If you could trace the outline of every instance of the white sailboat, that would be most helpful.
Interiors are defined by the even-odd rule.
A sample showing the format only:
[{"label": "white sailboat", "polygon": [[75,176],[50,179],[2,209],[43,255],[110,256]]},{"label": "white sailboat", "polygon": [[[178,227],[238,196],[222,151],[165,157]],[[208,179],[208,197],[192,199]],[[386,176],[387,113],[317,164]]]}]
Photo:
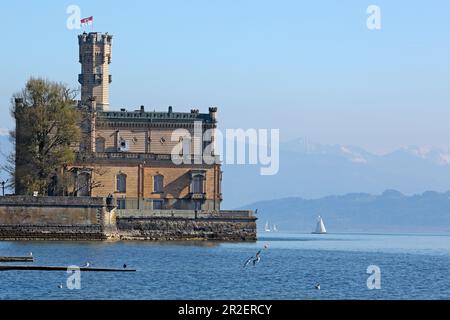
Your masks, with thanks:
[{"label": "white sailboat", "polygon": [[316,234],[326,234],[327,232],[322,218],[319,215],[315,231],[311,233]]},{"label": "white sailboat", "polygon": [[276,232],[278,231],[277,227],[274,223],[273,225],[273,231]]},{"label": "white sailboat", "polygon": [[265,231],[268,232],[270,232],[271,231],[270,226],[268,221],[266,221],[265,227]]}]

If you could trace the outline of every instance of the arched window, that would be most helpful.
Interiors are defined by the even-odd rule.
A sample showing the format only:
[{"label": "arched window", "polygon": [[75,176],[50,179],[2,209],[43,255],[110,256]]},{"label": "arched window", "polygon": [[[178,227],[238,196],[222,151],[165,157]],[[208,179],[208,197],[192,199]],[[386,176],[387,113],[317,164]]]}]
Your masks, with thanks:
[{"label": "arched window", "polygon": [[192,186],[192,193],[203,193],[203,176],[201,175],[196,175],[193,177]]},{"label": "arched window", "polygon": [[101,152],[101,153],[105,152],[105,138],[101,137],[97,137],[95,143],[95,148],[96,152]]},{"label": "arched window", "polygon": [[126,178],[127,178],[125,174],[122,173],[117,175],[116,190],[118,192],[125,193],[126,191]]},{"label": "arched window", "polygon": [[164,178],[163,176],[158,174],[159,175],[155,175],[153,179],[153,191],[156,193],[161,193],[163,192],[164,184]]}]

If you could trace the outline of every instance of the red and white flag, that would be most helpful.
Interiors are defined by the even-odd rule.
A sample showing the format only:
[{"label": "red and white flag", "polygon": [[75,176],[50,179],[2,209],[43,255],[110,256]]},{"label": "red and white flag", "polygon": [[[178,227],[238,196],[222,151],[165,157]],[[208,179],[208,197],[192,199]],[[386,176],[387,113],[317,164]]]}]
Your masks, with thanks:
[{"label": "red and white flag", "polygon": [[93,23],[93,16],[89,16],[91,17],[84,18],[80,20],[81,26],[92,25]]}]

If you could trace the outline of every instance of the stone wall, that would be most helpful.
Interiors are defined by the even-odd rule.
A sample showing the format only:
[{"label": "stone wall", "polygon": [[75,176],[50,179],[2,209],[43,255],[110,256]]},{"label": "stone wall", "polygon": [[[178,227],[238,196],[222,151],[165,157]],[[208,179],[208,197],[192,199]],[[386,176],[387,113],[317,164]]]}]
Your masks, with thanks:
[{"label": "stone wall", "polygon": [[100,225],[85,226],[75,225],[37,225],[39,224],[31,225],[8,225],[0,224],[0,240],[74,240],[78,241],[87,240],[106,240],[108,237],[104,234],[103,229]]},{"label": "stone wall", "polygon": [[143,217],[117,217],[117,226],[120,239],[127,240],[212,240],[235,241],[256,241],[256,219],[232,219],[210,218],[196,218],[198,219],[186,218],[152,217],[151,218]]},{"label": "stone wall", "polygon": [[107,239],[103,230],[104,210],[105,203],[103,198],[44,197],[16,196],[9,196],[5,197],[0,197],[0,240],[98,240]]},{"label": "stone wall", "polygon": [[118,210],[106,207],[106,199],[102,198],[78,197],[42,197],[9,196],[0,198],[0,240],[104,240],[108,239],[127,240],[211,240],[234,241],[256,241],[256,219],[252,211],[202,211],[196,212],[192,210]]}]

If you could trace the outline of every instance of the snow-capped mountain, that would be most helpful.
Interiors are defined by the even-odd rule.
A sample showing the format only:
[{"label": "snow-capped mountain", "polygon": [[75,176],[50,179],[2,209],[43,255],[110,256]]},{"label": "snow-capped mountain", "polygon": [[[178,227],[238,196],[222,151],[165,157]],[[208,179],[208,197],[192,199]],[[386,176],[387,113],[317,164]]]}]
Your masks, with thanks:
[{"label": "snow-capped mountain", "polygon": [[441,165],[446,165],[450,164],[450,148],[426,147],[409,146],[398,149],[392,153],[408,155],[415,157],[435,163]]},{"label": "snow-capped mountain", "polygon": [[285,151],[296,152],[311,155],[326,155],[341,156],[347,159],[352,162],[359,163],[366,163],[373,160],[377,156],[361,148],[353,146],[343,145],[328,145],[313,143],[305,138],[300,138],[295,140],[281,144],[280,149]]},{"label": "snow-capped mountain", "polygon": [[426,146],[405,146],[384,155],[376,155],[365,150],[359,147],[348,145],[328,145],[313,143],[305,138],[301,138],[284,143],[280,146],[282,150],[312,155],[330,155],[343,157],[354,163],[368,163],[379,160],[385,157],[402,157],[400,156],[417,158],[435,163],[441,165],[446,165],[450,164],[450,148],[442,148]]},{"label": "snow-capped mountain", "polygon": [[296,196],[307,198],[317,198],[329,195],[363,192],[376,194],[388,189],[395,189],[407,194],[421,193],[427,190],[434,190],[442,192],[450,190],[450,149],[433,147],[422,147],[408,146],[383,155],[374,154],[359,147],[344,145],[328,145],[313,143],[303,138],[280,144],[280,170],[276,176],[259,176],[259,167],[224,165],[224,173],[223,184],[225,206],[238,206],[255,201]]}]

